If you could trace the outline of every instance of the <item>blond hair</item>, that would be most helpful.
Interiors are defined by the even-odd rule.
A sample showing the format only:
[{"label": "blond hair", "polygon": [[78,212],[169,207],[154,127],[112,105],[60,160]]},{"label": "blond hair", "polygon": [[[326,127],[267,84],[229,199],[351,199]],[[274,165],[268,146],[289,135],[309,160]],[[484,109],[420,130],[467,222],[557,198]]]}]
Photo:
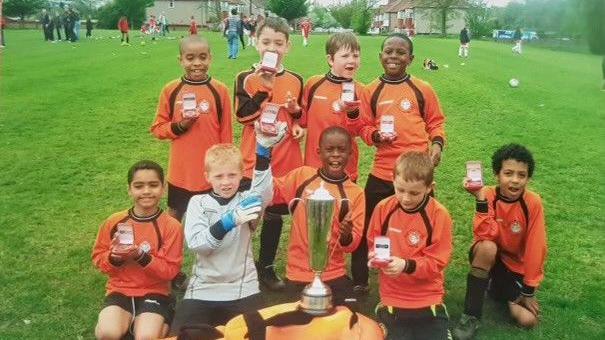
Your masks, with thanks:
[{"label": "blond hair", "polygon": [[206,153],[205,158],[204,166],[206,171],[210,171],[211,167],[230,165],[234,165],[243,171],[243,158],[241,153],[239,149],[233,144],[224,143],[222,144],[216,144],[209,148]]},{"label": "blond hair", "polygon": [[402,154],[397,158],[393,172],[394,179],[401,178],[405,181],[422,181],[425,185],[429,186],[433,183],[434,173],[434,166],[428,154],[424,152],[412,151]]}]

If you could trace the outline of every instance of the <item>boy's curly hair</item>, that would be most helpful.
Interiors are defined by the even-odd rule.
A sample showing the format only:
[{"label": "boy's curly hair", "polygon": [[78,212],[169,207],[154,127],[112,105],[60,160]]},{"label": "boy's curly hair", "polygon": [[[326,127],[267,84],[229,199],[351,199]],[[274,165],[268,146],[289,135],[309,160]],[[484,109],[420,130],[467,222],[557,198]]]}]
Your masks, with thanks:
[{"label": "boy's curly hair", "polygon": [[528,168],[528,176],[532,178],[535,166],[534,159],[532,153],[525,147],[519,144],[512,143],[502,146],[496,150],[492,156],[492,166],[493,172],[497,175],[501,171],[503,162],[507,160],[511,159],[527,164]]}]

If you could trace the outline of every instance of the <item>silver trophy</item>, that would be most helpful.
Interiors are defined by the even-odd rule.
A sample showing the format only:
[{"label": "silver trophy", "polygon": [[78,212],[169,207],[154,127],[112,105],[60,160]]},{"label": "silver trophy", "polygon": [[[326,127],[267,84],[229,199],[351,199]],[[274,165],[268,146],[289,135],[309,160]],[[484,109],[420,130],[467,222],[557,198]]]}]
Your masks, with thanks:
[{"label": "silver trophy", "polygon": [[303,289],[301,300],[301,309],[306,312],[313,315],[326,315],[332,308],[332,293],[330,287],[324,284],[321,280],[321,274],[328,262],[329,254],[329,247],[334,211],[336,200],[324,187],[324,183],[321,182],[320,188],[316,189],[313,193],[303,200],[296,198],[292,200],[290,206],[295,201],[302,201],[305,207],[307,223],[308,237],[308,249],[310,256],[310,266],[313,271],[315,276],[312,282]]}]

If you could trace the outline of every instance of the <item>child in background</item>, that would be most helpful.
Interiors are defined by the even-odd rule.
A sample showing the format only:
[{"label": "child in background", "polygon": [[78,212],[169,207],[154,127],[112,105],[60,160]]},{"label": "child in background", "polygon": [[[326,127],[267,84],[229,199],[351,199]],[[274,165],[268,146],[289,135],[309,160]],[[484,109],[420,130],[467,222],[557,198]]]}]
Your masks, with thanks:
[{"label": "child in background", "polygon": [[109,277],[106,288],[107,294],[103,308],[99,315],[94,335],[99,339],[122,339],[129,331],[138,339],[153,339],[165,336],[173,314],[173,300],[170,296],[171,281],[179,271],[182,261],[183,233],[180,223],[159,208],[159,203],[164,191],[164,171],[157,163],[150,161],[139,161],[128,170],[128,192],[133,201],[133,205],[131,209],[113,214],[104,222],[99,231],[92,255],[94,265]]},{"label": "child in background", "polygon": [[[379,260],[383,260],[379,278],[380,302],[376,309],[378,318],[387,328],[387,339],[449,339],[447,310],[444,304],[444,273],[452,252],[452,221],[447,209],[429,195],[433,189],[433,163],[426,152],[411,151],[400,156],[397,160],[393,171],[395,194],[381,201],[376,207],[371,219],[368,235],[369,259],[368,266],[377,266]],[[378,237],[387,237],[390,242],[390,258],[378,258],[374,248]]]},{"label": "child in background", "polygon": [[191,16],[190,30],[190,34],[193,35],[197,35],[198,33],[197,23],[196,22],[194,16]]},{"label": "child in background", "polygon": [[492,168],[498,183],[496,187],[474,187],[469,185],[470,179],[466,178],[463,186],[476,200],[476,209],[474,221],[474,241],[469,253],[471,267],[467,279],[467,287],[463,314],[453,333],[456,339],[472,339],[480,325],[483,303],[486,289],[490,296],[499,301],[507,301],[509,313],[518,325],[527,328],[535,327],[538,323],[540,310],[535,294],[538,287],[544,278],[544,267],[547,253],[546,234],[543,205],[539,195],[527,189],[527,185],[532,177],[535,165],[531,152],[522,145],[510,144],[501,147],[492,155]]},{"label": "child in background", "polygon": [[185,74],[181,79],[172,81],[164,86],[160,95],[156,118],[151,128],[152,134],[159,139],[171,140],[171,146],[168,175],[168,205],[171,215],[180,220],[185,212],[189,199],[195,195],[210,191],[211,185],[204,177],[204,158],[207,149],[216,144],[232,142],[231,104],[227,88],[224,84],[210,77],[208,73],[212,59],[210,47],[205,39],[195,35],[184,38],[180,44],[180,55],[179,60]]},{"label": "child in background", "polygon": [[[244,157],[244,170],[245,182],[249,182],[255,162],[255,133],[253,123],[263,119],[262,112],[272,105],[277,105],[278,109],[275,119],[286,123],[292,134],[288,134],[282,142],[273,150],[272,165],[273,172],[276,177],[284,176],[290,171],[303,165],[302,154],[299,140],[304,134],[301,128],[294,129],[294,122],[302,115],[301,102],[303,86],[302,77],[284,68],[283,61],[291,46],[289,39],[289,28],[286,22],[279,18],[267,18],[258,30],[258,42],[256,46],[262,62],[265,53],[275,53],[277,57],[276,70],[263,70],[261,63],[255,64],[253,68],[237,75],[235,87],[236,97],[235,103],[237,120],[243,124],[241,151]],[[260,238],[260,245],[258,266],[260,283],[272,290],[283,290],[284,284],[276,274],[273,265],[279,243],[283,222],[281,214],[288,214],[286,209],[279,210],[279,207],[269,207],[265,212]]]},{"label": "child in background", "polygon": [[121,43],[124,47],[124,45],[129,45],[129,25],[126,16],[122,16],[119,21],[118,24],[118,29],[120,30],[121,34]]}]

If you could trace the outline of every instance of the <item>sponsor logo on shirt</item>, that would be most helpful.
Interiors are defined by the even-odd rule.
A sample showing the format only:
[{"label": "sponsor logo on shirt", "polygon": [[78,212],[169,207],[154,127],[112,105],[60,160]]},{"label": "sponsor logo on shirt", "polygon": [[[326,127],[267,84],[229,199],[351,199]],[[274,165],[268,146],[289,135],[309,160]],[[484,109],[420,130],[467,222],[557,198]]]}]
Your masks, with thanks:
[{"label": "sponsor logo on shirt", "polygon": [[516,234],[520,233],[522,229],[521,225],[518,220],[517,222],[516,219],[510,226],[512,233]]},{"label": "sponsor logo on shirt", "polygon": [[403,111],[410,111],[412,107],[412,104],[409,99],[406,98],[401,101],[400,106]]},{"label": "sponsor logo on shirt", "polygon": [[139,245],[140,249],[145,253],[149,253],[151,250],[151,245],[146,241],[145,241]]}]

